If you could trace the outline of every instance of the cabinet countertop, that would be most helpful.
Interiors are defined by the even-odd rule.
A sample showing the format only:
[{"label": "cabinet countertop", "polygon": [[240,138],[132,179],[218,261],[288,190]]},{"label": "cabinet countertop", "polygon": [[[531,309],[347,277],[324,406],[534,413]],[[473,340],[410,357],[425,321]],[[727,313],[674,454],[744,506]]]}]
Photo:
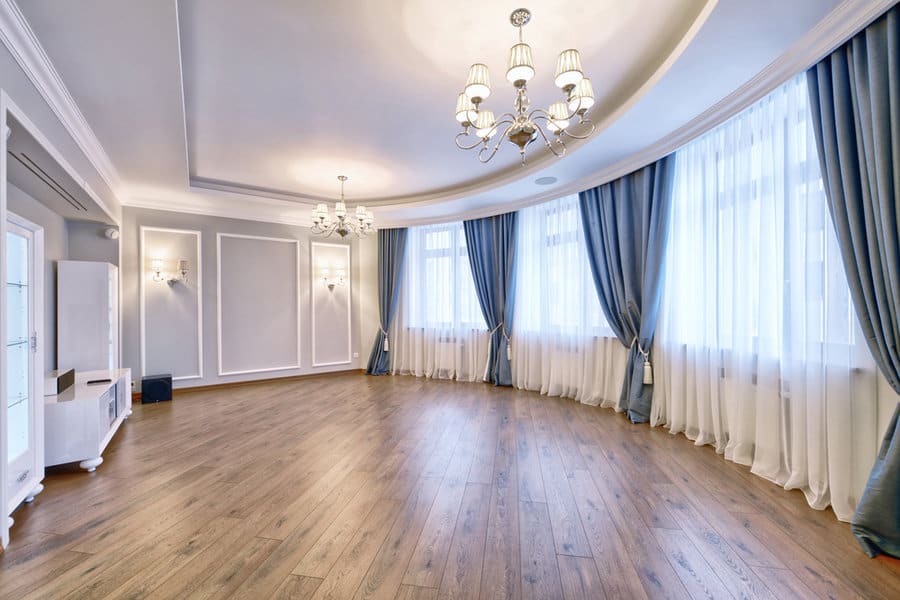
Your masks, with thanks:
[{"label": "cabinet countertop", "polygon": [[[67,402],[88,401],[95,401],[115,385],[121,378],[130,377],[130,369],[101,370],[76,372],[74,385],[57,395],[49,395],[44,397],[45,405]],[[86,382],[100,379],[110,379],[110,382],[88,385]],[[56,371],[47,374],[49,378],[57,375]]]}]

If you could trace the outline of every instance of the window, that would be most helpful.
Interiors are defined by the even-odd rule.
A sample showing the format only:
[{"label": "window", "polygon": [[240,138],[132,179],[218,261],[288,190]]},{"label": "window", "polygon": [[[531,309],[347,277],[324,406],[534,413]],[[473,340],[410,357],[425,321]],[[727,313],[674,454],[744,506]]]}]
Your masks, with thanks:
[{"label": "window", "polygon": [[458,327],[473,329],[487,329],[475,291],[470,268],[462,222],[432,225],[410,228],[407,246],[406,284],[405,323],[412,327],[443,329],[452,329]]},{"label": "window", "polygon": [[578,196],[571,195],[556,200],[521,210],[519,214],[516,303],[514,328],[516,333],[539,332],[588,336],[613,336],[600,306],[590,270],[582,227]]},{"label": "window", "polygon": [[809,344],[852,343],[853,315],[837,246],[830,225],[814,139],[809,122],[805,78],[796,78],[740,115],[678,151],[664,308],[668,313],[667,327],[670,340],[773,358],[813,351]]}]

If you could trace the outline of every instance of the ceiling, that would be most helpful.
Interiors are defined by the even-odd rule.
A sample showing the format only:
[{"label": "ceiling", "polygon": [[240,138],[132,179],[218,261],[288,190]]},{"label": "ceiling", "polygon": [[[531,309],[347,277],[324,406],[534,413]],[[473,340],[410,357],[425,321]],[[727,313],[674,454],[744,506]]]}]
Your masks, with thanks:
[{"label": "ceiling", "polygon": [[[551,81],[557,53],[565,48],[578,47],[599,100],[590,114],[598,130],[587,142],[572,145],[568,156],[560,160],[532,148],[522,168],[516,149],[508,143],[488,165],[454,147],[454,104],[470,63],[485,62],[491,69],[494,91],[486,106],[498,112],[512,109],[513,89],[504,79],[506,52],[517,36],[507,17],[520,2],[380,0],[376,2],[269,0],[260,3],[247,0],[78,0],[29,0],[18,5],[117,170],[124,187],[118,191],[124,204],[295,223],[308,223],[309,204],[338,193],[337,174],[348,174],[347,199],[374,206],[378,224],[405,224],[495,212],[597,184],[597,177],[689,124],[795,49],[842,2],[838,0],[656,0],[530,1],[533,17],[523,34],[534,50],[537,75],[528,88],[534,106],[545,106],[562,96]],[[554,177],[553,185],[535,185],[539,177]]]}]

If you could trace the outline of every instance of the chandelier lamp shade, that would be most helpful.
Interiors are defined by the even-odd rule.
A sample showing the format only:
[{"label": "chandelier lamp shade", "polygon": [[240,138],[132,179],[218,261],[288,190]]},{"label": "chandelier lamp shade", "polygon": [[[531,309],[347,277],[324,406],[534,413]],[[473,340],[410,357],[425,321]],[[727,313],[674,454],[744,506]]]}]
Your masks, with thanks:
[{"label": "chandelier lamp shade", "polygon": [[595,126],[585,115],[596,101],[590,79],[584,76],[579,50],[568,49],[561,52],[558,56],[554,82],[564,95],[564,100],[552,103],[547,109],[539,108],[531,109],[526,86],[535,76],[532,48],[523,41],[523,28],[531,19],[531,11],[521,8],[511,12],[510,23],[518,29],[518,42],[510,48],[505,79],[515,87],[514,111],[495,116],[493,111],[483,108],[483,103],[492,93],[489,69],[483,62],[471,65],[463,91],[457,97],[455,118],[463,129],[456,137],[456,146],[463,150],[477,150],[479,160],[485,164],[496,155],[503,141],[507,140],[518,147],[524,166],[526,146],[541,138],[545,147],[558,157],[564,156],[566,151],[565,139],[586,139],[594,132]]},{"label": "chandelier lamp shade", "polygon": [[344,175],[338,175],[341,187],[340,199],[335,203],[333,213],[329,211],[327,203],[319,203],[312,213],[312,233],[326,238],[336,233],[342,238],[354,233],[357,237],[364,237],[375,230],[373,213],[361,205],[357,207],[352,215],[348,214],[348,210],[344,198],[344,184],[349,178]]}]

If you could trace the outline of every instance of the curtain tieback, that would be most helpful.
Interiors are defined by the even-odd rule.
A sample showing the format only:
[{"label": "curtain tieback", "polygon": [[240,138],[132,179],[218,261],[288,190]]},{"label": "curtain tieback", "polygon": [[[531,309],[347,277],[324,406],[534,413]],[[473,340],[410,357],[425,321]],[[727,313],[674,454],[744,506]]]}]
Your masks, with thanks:
[{"label": "curtain tieback", "polygon": [[643,384],[648,385],[653,385],[653,375],[652,366],[650,360],[649,351],[645,350],[641,345],[638,336],[634,336],[631,344],[631,348],[637,347],[638,352],[640,353],[644,360],[643,369]]},{"label": "curtain tieback", "polygon": [[504,321],[500,323],[490,331],[488,335],[492,337],[494,333],[500,330],[507,343],[507,360],[512,361],[512,349],[510,337],[505,327]]},{"label": "curtain tieback", "polygon": [[383,352],[389,352],[388,332],[381,328],[380,330],[383,335]]}]

